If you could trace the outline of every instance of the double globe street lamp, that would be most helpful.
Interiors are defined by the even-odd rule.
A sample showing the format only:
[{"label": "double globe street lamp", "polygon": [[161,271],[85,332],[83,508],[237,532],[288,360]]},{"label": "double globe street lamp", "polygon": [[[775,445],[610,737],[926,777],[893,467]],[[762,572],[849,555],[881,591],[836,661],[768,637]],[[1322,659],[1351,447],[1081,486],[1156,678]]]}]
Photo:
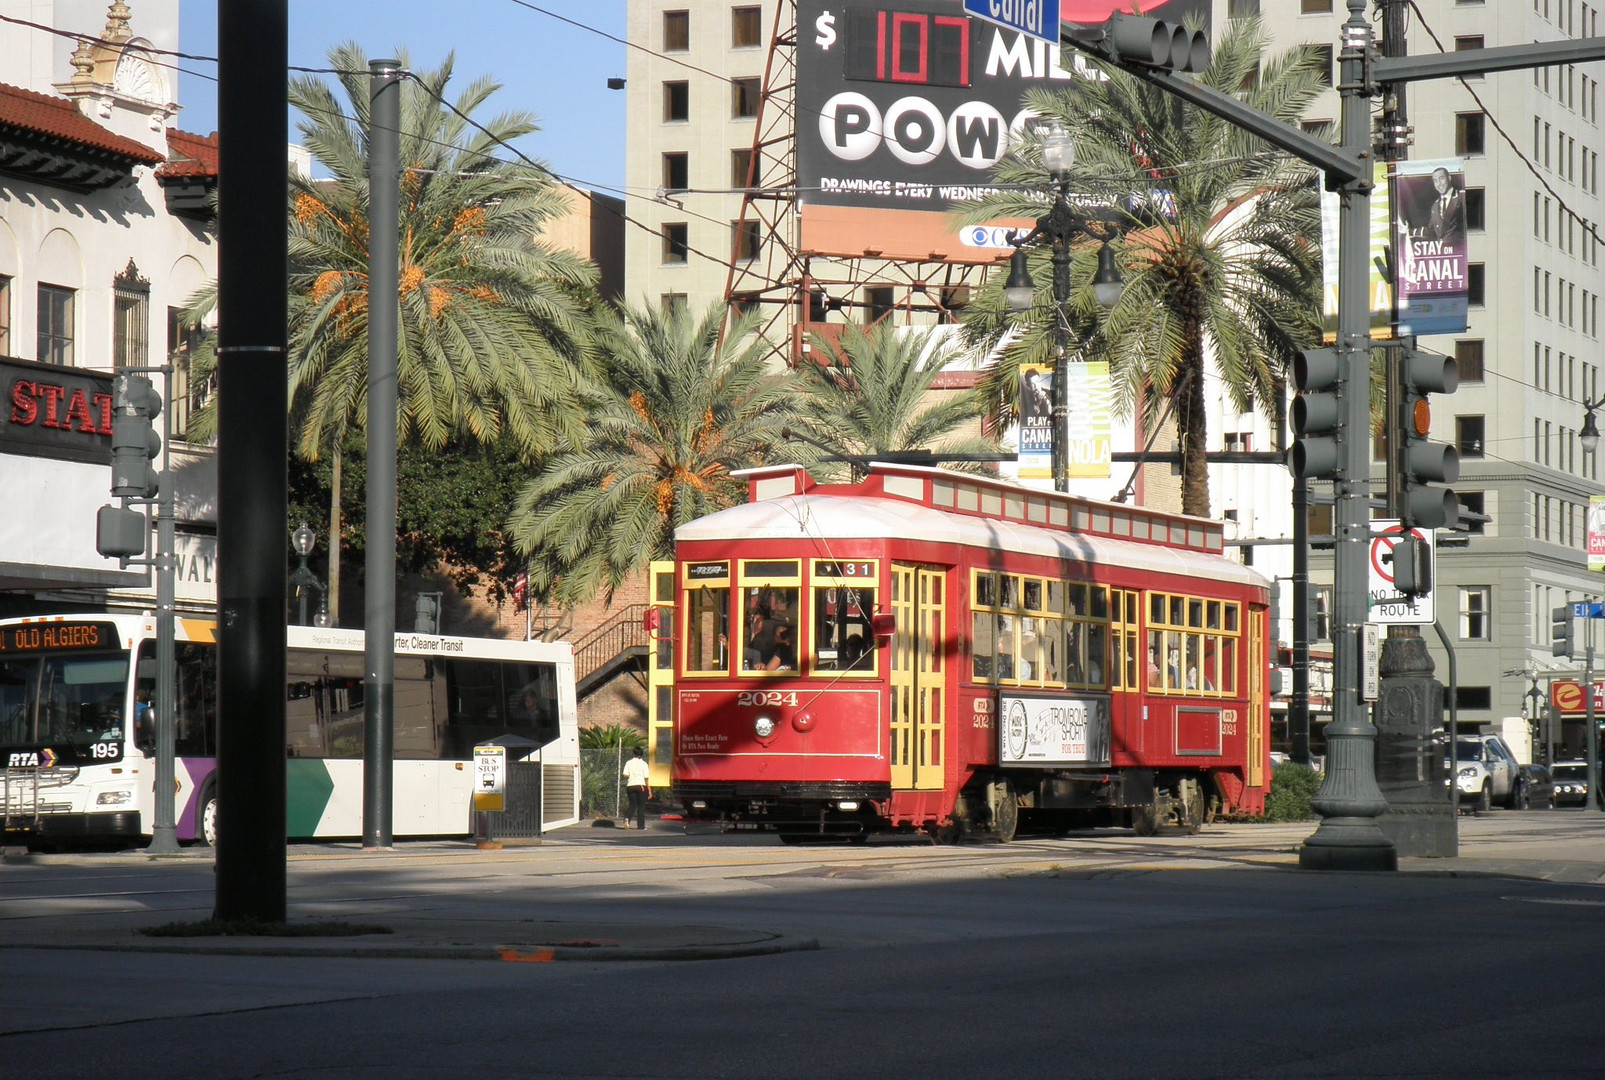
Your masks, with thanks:
[{"label": "double globe street lamp", "polygon": [[299,560],[299,565],[288,581],[299,604],[299,625],[308,625],[308,592],[315,589],[319,595],[319,605],[314,624],[320,627],[327,627],[331,624],[325,585],[309,567],[307,561],[315,546],[317,533],[303,520],[290,534],[291,545]]},{"label": "double globe street lamp", "polygon": [[[1048,213],[1038,218],[1032,231],[1015,241],[1004,296],[1011,311],[1028,312],[1034,304],[1035,284],[1028,270],[1026,246],[1037,240],[1046,240],[1051,246],[1053,271],[1054,361],[1051,390],[1052,402],[1051,465],[1055,490],[1063,492],[1068,490],[1068,380],[1067,363],[1070,329],[1067,308],[1070,295],[1071,244],[1080,235],[1100,238],[1098,267],[1093,280],[1095,297],[1106,310],[1116,306],[1125,286],[1108,240],[1109,222],[1080,215],[1069,199],[1070,168],[1074,160],[1074,144],[1067,131],[1057,123],[1048,126],[1042,141],[1042,158],[1053,186],[1054,200]],[[1094,231],[1086,226],[1093,219],[1106,227]]]}]

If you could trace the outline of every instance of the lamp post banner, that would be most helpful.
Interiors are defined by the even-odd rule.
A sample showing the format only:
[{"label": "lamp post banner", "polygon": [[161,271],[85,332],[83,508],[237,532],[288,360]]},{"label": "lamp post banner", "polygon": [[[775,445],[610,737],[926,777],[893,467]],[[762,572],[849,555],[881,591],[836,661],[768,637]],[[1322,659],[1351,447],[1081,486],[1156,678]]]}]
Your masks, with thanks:
[{"label": "lamp post banner", "polygon": [[1017,476],[1027,479],[1048,479],[1052,477],[1052,367],[1048,365],[1021,365],[1018,414],[1019,422]]},{"label": "lamp post banner", "polygon": [[[1049,87],[1075,77],[1096,78],[1095,68],[1084,56],[1061,53],[1056,34],[1051,42],[967,14],[962,0],[886,0],[882,2],[798,0],[796,34],[796,147],[801,246],[814,254],[851,258],[873,255],[895,260],[989,264],[1008,254],[1014,237],[1032,227],[1029,219],[1003,219],[961,227],[947,212],[990,191],[992,169],[1034,121],[1022,100],[1027,89]],[[1130,11],[1131,0],[1061,0],[1061,19],[1100,24],[1116,11]],[[1209,0],[1143,2],[1146,14],[1179,22],[1191,14],[1209,21]]]},{"label": "lamp post banner", "polygon": [[1106,479],[1110,477],[1112,458],[1110,424],[1112,390],[1108,361],[1087,361],[1067,364],[1067,402],[1070,406],[1067,421],[1066,445],[1067,475],[1073,479]]},{"label": "lamp post banner", "polygon": [[1467,329],[1468,261],[1465,177],[1460,158],[1397,162],[1393,190],[1396,209],[1400,334],[1462,333]]},{"label": "lamp post banner", "polygon": [[[1373,197],[1369,201],[1368,302],[1370,335],[1373,340],[1384,340],[1393,338],[1393,289],[1377,266],[1377,260],[1385,256],[1389,230],[1389,210],[1387,200]],[[1327,342],[1335,341],[1339,306],[1338,268],[1339,264],[1339,227],[1341,200],[1337,192],[1323,191],[1321,199],[1323,262],[1323,297],[1324,337]],[[1376,190],[1386,191],[1388,183],[1388,162],[1375,163]]]}]

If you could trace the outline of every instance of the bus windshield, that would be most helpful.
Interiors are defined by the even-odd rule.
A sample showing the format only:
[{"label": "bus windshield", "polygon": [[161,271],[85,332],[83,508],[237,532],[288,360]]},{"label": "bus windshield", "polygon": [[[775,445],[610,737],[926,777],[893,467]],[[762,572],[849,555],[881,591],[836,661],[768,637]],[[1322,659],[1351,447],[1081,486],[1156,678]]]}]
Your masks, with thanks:
[{"label": "bus windshield", "polygon": [[43,747],[81,751],[94,745],[123,739],[123,712],[129,663],[126,652],[74,652],[0,657],[0,747]]}]

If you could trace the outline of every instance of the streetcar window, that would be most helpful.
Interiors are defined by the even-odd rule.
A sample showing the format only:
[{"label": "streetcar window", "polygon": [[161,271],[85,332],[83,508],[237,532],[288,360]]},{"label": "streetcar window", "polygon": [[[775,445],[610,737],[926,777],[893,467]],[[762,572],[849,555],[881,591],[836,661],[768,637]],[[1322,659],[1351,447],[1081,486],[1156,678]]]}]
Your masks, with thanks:
[{"label": "streetcar window", "polygon": [[1063,582],[1050,580],[1047,584],[1047,611],[1058,614],[1064,612],[1064,600],[1065,586]]},{"label": "streetcar window", "polygon": [[994,660],[996,652],[996,634],[994,629],[993,614],[988,611],[975,611],[972,618],[972,663],[973,677],[978,680],[991,680],[994,676]]},{"label": "streetcar window", "polygon": [[974,603],[976,607],[990,607],[995,605],[997,601],[996,575],[988,573],[978,573],[975,580]]},{"label": "streetcar window", "polygon": [[1147,641],[1151,661],[1146,684],[1150,689],[1162,692],[1217,696],[1233,695],[1237,692],[1236,677],[1239,605],[1229,602],[1168,594],[1153,593],[1149,600],[1150,624]]},{"label": "streetcar window", "polygon": [[1019,578],[1014,575],[1005,574],[1000,576],[1000,591],[997,605],[1004,608],[1016,608],[1019,603]]},{"label": "streetcar window", "polygon": [[772,671],[795,670],[797,666],[797,610],[798,588],[765,586],[747,586],[743,591],[744,625],[742,639],[742,670],[747,671]]},{"label": "streetcar window", "polygon": [[729,587],[723,585],[717,586],[703,585],[689,587],[685,594],[686,619],[685,628],[685,669],[688,673],[707,672],[727,672],[729,668],[729,642],[731,635],[729,624]]},{"label": "streetcar window", "polygon": [[1026,610],[1039,611],[1044,610],[1043,593],[1043,582],[1037,579],[1026,579],[1023,584],[1023,604]]},{"label": "streetcar window", "polygon": [[812,634],[813,653],[812,670],[826,672],[852,671],[874,673],[875,654],[872,618],[875,608],[875,588],[858,585],[816,585],[813,591]]}]

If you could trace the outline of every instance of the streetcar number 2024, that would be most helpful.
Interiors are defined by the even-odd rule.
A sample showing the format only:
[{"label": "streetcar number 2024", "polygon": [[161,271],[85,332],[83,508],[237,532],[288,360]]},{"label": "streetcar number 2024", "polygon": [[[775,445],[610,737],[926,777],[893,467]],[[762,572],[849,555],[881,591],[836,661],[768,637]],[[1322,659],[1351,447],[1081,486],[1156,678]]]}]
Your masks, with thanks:
[{"label": "streetcar number 2024", "polygon": [[740,707],[787,706],[795,707],[798,703],[798,696],[796,692],[773,691],[751,691],[738,694],[736,705]]}]

